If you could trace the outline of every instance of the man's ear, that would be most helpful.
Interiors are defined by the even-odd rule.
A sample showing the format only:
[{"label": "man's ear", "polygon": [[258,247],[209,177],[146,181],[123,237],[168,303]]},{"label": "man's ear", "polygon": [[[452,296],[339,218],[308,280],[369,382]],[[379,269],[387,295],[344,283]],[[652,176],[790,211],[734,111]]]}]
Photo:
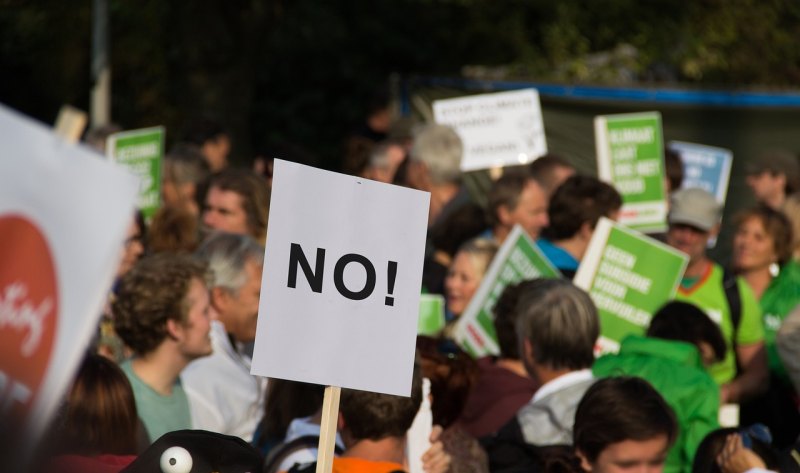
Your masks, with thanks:
[{"label": "man's ear", "polygon": [[532,364],[534,360],[533,352],[533,348],[530,341],[527,338],[523,340],[523,345],[525,360],[526,364]]},{"label": "man's ear", "polygon": [[580,461],[582,469],[586,472],[591,472],[592,468],[591,464],[581,450],[577,449],[576,450],[576,455]]},{"label": "man's ear", "polygon": [[177,321],[173,319],[169,318],[166,323],[166,328],[167,336],[173,340],[177,341],[181,339],[183,334],[183,326]]},{"label": "man's ear", "polygon": [[501,225],[506,226],[513,226],[511,215],[512,210],[507,207],[509,206],[504,205],[500,205],[496,210],[496,214],[497,218]]},{"label": "man's ear", "polygon": [[578,235],[580,235],[581,239],[585,241],[590,241],[593,235],[594,229],[589,221],[586,221],[581,224],[578,231]]},{"label": "man's ear", "polygon": [[216,286],[211,289],[209,293],[210,297],[210,302],[213,308],[218,312],[224,312],[226,308],[230,302],[231,295],[227,289],[218,286]]}]

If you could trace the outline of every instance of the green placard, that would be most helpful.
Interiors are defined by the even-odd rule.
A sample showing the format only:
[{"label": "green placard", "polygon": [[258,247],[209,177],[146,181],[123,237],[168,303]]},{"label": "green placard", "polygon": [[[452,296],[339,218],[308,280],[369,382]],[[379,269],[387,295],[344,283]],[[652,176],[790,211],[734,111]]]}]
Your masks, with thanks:
[{"label": "green placard", "polygon": [[598,309],[601,323],[601,336],[598,342],[599,352],[616,352],[622,339],[631,334],[643,335],[649,325],[653,313],[665,303],[673,298],[688,261],[688,256],[660,242],[602,218],[596,228],[588,249],[575,277],[575,284],[590,293]]},{"label": "green placard", "polygon": [[106,145],[107,156],[113,161],[122,164],[135,174],[140,180],[140,186],[137,206],[142,212],[145,218],[149,220],[157,210],[160,204],[161,170],[164,145],[164,127],[159,127],[148,128],[122,132],[110,135]]},{"label": "green placard", "polygon": [[436,294],[422,294],[420,297],[420,308],[418,326],[418,334],[423,335],[435,336],[441,332],[445,325],[445,300],[443,296]]},{"label": "green placard", "polygon": [[560,278],[561,274],[538,249],[528,235],[519,226],[515,226],[491,263],[478,289],[459,320],[455,333],[456,340],[467,352],[476,357],[500,353],[493,322],[493,307],[507,285],[529,279],[540,278]]},{"label": "green placard", "polygon": [[599,116],[595,118],[595,133],[599,178],[613,184],[623,197],[623,206],[618,220],[629,227],[642,231],[662,231],[666,229],[667,202],[664,185],[663,142],[660,113],[656,112]]}]

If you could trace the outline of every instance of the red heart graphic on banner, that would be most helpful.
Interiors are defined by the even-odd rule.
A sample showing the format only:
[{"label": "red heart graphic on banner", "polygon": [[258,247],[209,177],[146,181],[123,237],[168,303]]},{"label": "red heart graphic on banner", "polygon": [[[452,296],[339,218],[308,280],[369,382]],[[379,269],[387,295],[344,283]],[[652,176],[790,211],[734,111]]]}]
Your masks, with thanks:
[{"label": "red heart graphic on banner", "polygon": [[18,214],[0,216],[0,307],[0,425],[7,434],[23,427],[29,416],[32,405],[37,398],[50,361],[56,334],[58,311],[58,298],[54,262],[50,248],[43,234],[31,219]]}]

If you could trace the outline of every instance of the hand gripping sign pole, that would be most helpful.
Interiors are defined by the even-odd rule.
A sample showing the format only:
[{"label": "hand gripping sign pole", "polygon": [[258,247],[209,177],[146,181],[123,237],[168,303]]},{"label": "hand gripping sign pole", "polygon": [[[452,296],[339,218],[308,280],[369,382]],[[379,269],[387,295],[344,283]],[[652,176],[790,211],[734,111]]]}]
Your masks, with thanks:
[{"label": "hand gripping sign pole", "polygon": [[341,387],[408,397],[411,390],[429,201],[427,193],[276,160],[275,164],[258,322],[252,368],[252,374],[318,384],[326,386],[319,444],[317,472],[331,472]]}]

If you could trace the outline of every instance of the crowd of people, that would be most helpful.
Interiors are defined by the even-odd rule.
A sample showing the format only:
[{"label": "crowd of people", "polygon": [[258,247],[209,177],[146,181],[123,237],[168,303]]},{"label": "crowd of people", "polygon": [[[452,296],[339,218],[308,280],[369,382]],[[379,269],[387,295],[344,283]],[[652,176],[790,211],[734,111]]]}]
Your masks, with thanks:
[{"label": "crowd of people", "polygon": [[[616,220],[624,200],[613,186],[575,168],[566,157],[548,153],[529,164],[505,169],[481,200],[467,190],[460,167],[464,146],[453,128],[432,124],[416,126],[413,133],[390,134],[385,108],[377,107],[345,146],[347,173],[426,191],[431,195],[422,292],[443,295],[446,302],[446,326],[436,337],[418,336],[412,395],[408,398],[343,389],[333,470],[338,473],[409,471],[405,437],[422,403],[422,378],[429,380],[433,424],[431,446],[422,459],[426,473],[667,471],[672,472],[800,471],[798,398],[800,373],[800,160],[787,152],[770,152],[750,160],[746,180],[758,204],[737,214],[728,268],[708,257],[709,242],[719,237],[722,206],[705,190],[681,187],[681,156],[667,150],[664,165],[670,206],[665,234],[651,235],[689,256],[688,264],[675,297],[654,313],[646,332],[623,339],[618,353],[597,357],[596,344],[602,323],[591,297],[572,282],[601,216]],[[249,374],[258,313],[262,272],[270,269],[264,256],[270,200],[272,160],[259,158],[252,168],[229,164],[230,140],[223,127],[203,119],[169,150],[163,162],[162,206],[149,223],[133,214],[121,254],[118,272],[91,346],[40,449],[40,471],[146,471],[155,456],[171,464],[202,461],[207,450],[192,451],[190,445],[214,442],[252,471],[255,462],[265,473],[313,471],[324,400],[319,386]],[[494,326],[500,353],[473,360],[453,339],[454,327],[477,291],[495,254],[516,225],[526,232],[563,278],[527,280],[507,287],[494,307]],[[720,429],[720,408],[728,403],[740,405],[740,427]],[[94,132],[90,140],[102,148],[102,132]],[[164,450],[164,444],[187,446]]]}]

